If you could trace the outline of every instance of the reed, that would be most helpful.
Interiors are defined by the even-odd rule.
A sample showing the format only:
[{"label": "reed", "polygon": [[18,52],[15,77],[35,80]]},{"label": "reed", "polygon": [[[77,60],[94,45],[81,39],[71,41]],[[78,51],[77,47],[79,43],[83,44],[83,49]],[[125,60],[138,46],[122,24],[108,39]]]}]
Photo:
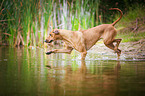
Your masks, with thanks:
[{"label": "reed", "polygon": [[[98,16],[99,4],[99,0],[94,1],[88,0],[38,0],[3,0],[0,9],[1,7],[1,20],[0,24],[2,32],[2,36],[4,40],[8,41],[9,45],[14,46],[24,45],[27,46],[43,46],[45,42],[43,42],[53,28],[58,28],[72,30],[83,30],[98,25],[98,18],[96,22],[95,20],[96,16]],[[5,37],[4,33],[10,34],[7,37],[9,38],[4,38]]]}]

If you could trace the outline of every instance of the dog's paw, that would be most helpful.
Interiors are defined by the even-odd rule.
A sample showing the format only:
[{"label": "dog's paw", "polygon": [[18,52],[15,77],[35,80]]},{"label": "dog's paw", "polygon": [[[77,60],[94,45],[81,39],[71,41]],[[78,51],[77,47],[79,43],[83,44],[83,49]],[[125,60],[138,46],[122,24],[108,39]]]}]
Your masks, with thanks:
[{"label": "dog's paw", "polygon": [[52,52],[53,51],[50,51],[46,52],[46,55],[50,55]]},{"label": "dog's paw", "polygon": [[121,53],[121,51],[122,50],[119,49],[115,50],[115,53]]}]

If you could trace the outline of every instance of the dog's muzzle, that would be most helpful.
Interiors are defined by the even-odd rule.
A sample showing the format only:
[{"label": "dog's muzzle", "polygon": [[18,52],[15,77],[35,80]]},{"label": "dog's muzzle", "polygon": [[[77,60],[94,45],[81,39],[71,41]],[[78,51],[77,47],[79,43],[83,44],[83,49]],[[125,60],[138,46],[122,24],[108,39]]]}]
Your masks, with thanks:
[{"label": "dog's muzzle", "polygon": [[53,40],[47,41],[49,40],[45,40],[44,42],[49,43],[53,42]]},{"label": "dog's muzzle", "polygon": [[49,43],[53,42],[53,40],[51,40],[47,43]]}]

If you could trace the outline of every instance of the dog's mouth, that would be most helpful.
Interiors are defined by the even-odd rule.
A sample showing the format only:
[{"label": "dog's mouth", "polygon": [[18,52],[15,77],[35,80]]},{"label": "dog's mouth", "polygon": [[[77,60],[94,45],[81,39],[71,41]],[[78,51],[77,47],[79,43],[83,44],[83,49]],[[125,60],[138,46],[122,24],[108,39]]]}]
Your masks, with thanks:
[{"label": "dog's mouth", "polygon": [[53,42],[53,40],[51,40],[47,43],[49,43]]},{"label": "dog's mouth", "polygon": [[54,41],[55,40],[49,40],[51,41],[46,40],[43,42],[50,43]]}]

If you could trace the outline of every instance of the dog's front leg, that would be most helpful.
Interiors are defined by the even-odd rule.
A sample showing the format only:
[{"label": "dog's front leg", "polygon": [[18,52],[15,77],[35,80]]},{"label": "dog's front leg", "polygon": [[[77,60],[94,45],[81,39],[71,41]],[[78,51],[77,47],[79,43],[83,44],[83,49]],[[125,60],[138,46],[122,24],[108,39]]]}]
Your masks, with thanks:
[{"label": "dog's front leg", "polygon": [[86,50],[85,52],[81,52],[81,60],[85,60],[85,58],[87,54]]},{"label": "dog's front leg", "polygon": [[65,53],[70,54],[73,49],[73,48],[68,47],[70,48],[68,48],[67,46],[67,49],[57,49],[51,50],[45,53],[48,55],[52,53]]}]

